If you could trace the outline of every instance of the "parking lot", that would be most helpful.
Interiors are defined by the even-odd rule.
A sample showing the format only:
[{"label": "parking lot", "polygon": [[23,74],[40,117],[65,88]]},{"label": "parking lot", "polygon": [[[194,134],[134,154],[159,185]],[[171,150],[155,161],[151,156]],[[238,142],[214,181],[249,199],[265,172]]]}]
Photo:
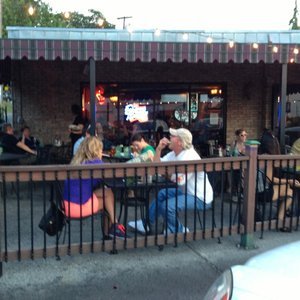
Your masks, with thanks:
[{"label": "parking lot", "polygon": [[171,246],[165,246],[162,252],[156,247],[121,251],[116,255],[102,253],[68,257],[62,257],[60,261],[53,258],[4,263],[3,276],[0,280],[0,298],[4,300],[9,299],[66,299],[70,298],[75,299],[202,299],[209,286],[220,273],[231,265],[244,263],[247,259],[263,251],[300,239],[300,232],[284,233],[272,231],[265,233],[264,239],[259,239],[259,234],[255,237],[256,249],[246,250],[236,247],[239,242],[239,236],[226,237],[222,239],[222,243],[218,244],[217,239],[205,240],[181,244],[177,247]]}]

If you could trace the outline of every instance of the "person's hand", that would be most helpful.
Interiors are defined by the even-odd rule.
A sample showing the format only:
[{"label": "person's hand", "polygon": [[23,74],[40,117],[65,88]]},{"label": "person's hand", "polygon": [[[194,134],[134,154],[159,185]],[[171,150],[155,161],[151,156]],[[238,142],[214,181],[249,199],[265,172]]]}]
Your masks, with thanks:
[{"label": "person's hand", "polygon": [[294,186],[295,187],[300,187],[300,182],[297,180],[289,179],[291,180],[288,180],[289,185],[292,187]]},{"label": "person's hand", "polygon": [[158,146],[157,147],[158,150],[160,151],[167,147],[170,143],[170,140],[165,137],[161,139]]}]

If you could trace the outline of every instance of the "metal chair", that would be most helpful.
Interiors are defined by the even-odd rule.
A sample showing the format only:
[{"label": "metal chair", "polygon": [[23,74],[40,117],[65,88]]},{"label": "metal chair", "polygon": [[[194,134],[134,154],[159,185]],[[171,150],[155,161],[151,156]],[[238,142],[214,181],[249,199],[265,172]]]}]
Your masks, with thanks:
[{"label": "metal chair", "polygon": [[[52,192],[51,190],[52,197],[56,196],[56,202],[59,206],[62,211],[65,215],[66,219],[66,225],[64,231],[63,243],[64,245],[65,241],[67,227],[70,227],[70,222],[77,221],[77,222],[81,222],[84,220],[90,219],[90,218],[98,216],[100,217],[100,221],[102,234],[103,239],[109,239],[109,238],[106,231],[109,228],[105,228],[105,222],[104,218],[107,218],[108,216],[105,210],[101,211],[96,214],[93,215],[80,218],[74,218],[70,217],[65,214],[65,210],[63,192],[63,183],[57,180],[53,183],[52,188]],[[80,239],[82,239],[82,232],[80,232]]]}]

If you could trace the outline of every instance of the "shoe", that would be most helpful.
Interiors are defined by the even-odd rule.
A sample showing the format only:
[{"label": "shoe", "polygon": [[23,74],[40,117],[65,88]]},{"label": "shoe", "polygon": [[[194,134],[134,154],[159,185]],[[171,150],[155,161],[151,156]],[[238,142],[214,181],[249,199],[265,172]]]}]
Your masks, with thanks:
[{"label": "shoe", "polygon": [[115,237],[118,238],[125,239],[127,237],[128,239],[128,236],[126,234],[125,227],[121,224],[115,223],[114,225],[113,223],[109,231],[109,236],[113,238]]},{"label": "shoe", "polygon": [[[131,229],[136,230],[141,233],[144,234],[146,233],[145,224],[144,226],[144,221],[140,219],[141,220],[133,221],[128,222],[128,225]],[[147,232],[150,232],[150,229],[148,225],[147,226]]]},{"label": "shoe", "polygon": [[292,212],[288,209],[287,209],[285,214],[287,218],[288,217],[292,217]]},{"label": "shoe", "polygon": [[235,195],[233,195],[232,198],[232,202],[234,203],[238,203],[238,197]]},{"label": "shoe", "polygon": [[279,228],[280,231],[286,233],[290,233],[292,231],[290,227],[289,227],[283,226],[285,227]]}]

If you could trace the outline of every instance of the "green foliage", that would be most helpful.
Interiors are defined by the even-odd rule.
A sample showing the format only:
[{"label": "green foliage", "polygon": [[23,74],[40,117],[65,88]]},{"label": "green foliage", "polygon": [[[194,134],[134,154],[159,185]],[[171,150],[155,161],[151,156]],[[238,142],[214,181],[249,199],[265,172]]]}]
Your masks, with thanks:
[{"label": "green foliage", "polygon": [[[115,28],[115,25],[108,23],[105,19],[101,12],[90,9],[90,15],[86,16],[77,12],[70,12],[70,18],[66,19],[63,13],[54,13],[51,7],[47,4],[40,0],[2,0],[3,22],[3,31],[2,36],[7,37],[6,26],[21,26],[44,27],[59,27],[66,28],[64,27],[83,28],[99,28],[98,20],[100,18],[104,20],[103,28]],[[34,7],[34,12],[32,16],[27,12],[30,6]]]}]

